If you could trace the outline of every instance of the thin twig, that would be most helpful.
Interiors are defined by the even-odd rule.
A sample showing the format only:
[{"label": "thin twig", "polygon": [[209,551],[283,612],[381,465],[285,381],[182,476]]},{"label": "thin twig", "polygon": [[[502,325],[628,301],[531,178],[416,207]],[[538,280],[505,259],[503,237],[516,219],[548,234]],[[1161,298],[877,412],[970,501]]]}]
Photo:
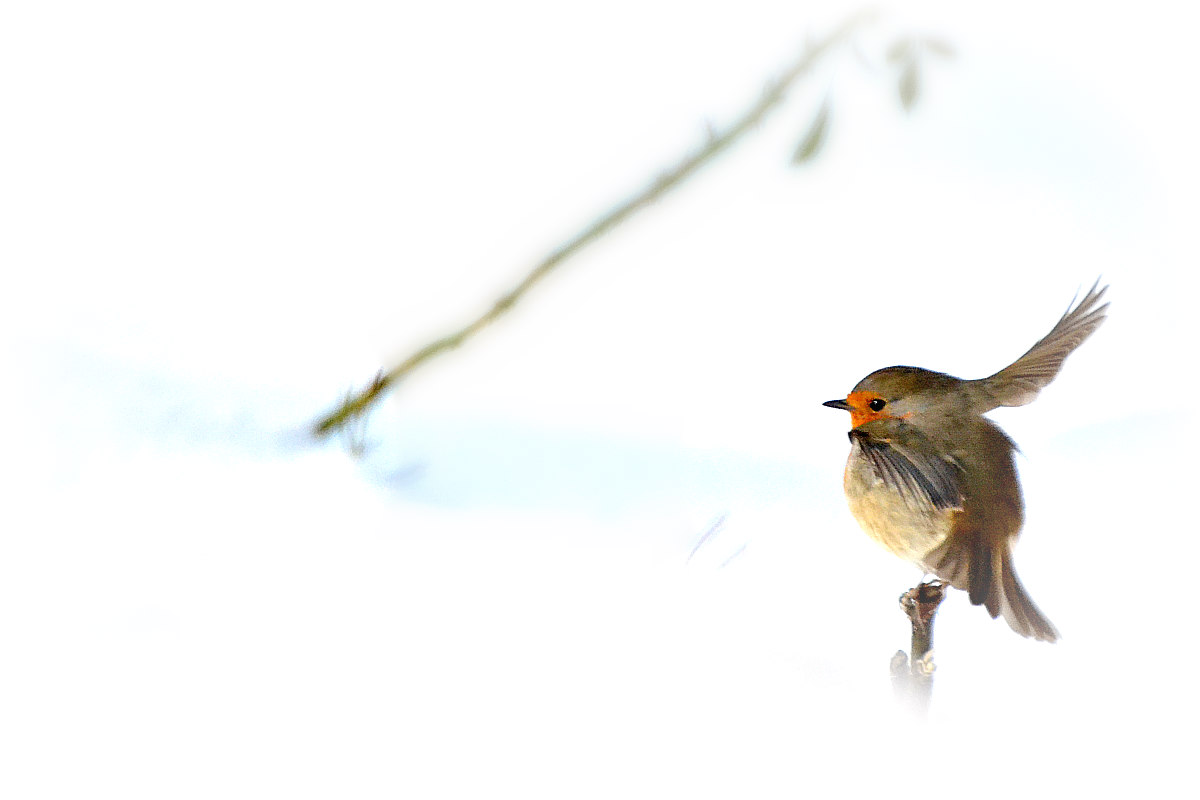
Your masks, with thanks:
[{"label": "thin twig", "polygon": [[726,516],[722,515],[716,519],[705,533],[701,537],[697,542],[687,557],[684,563],[689,563],[699,550],[721,529],[724,524]]},{"label": "thin twig", "polygon": [[933,624],[936,611],[945,597],[946,583],[934,580],[919,585],[901,595],[899,604],[911,623],[912,631],[910,654],[899,651],[892,657],[891,668],[893,684],[898,698],[909,705],[913,710],[922,715],[927,712],[931,702],[934,670],[933,653]]},{"label": "thin twig", "polygon": [[348,396],[344,402],[313,425],[314,436],[322,437],[341,428],[350,420],[361,416],[384,395],[391,386],[433,357],[458,347],[489,324],[510,310],[538,282],[568,258],[671,190],[733,144],[754,127],[783,99],[791,86],[827,53],[873,17],[874,13],[864,12],[851,18],[821,41],[809,44],[800,58],[777,79],[769,84],[761,97],[741,117],[722,133],[712,132],[702,147],[662,174],[643,189],[605,214],[554,250],[540,262],[512,289],[501,297],[483,314],[455,332],[429,343],[387,372],[380,372],[366,388]]}]

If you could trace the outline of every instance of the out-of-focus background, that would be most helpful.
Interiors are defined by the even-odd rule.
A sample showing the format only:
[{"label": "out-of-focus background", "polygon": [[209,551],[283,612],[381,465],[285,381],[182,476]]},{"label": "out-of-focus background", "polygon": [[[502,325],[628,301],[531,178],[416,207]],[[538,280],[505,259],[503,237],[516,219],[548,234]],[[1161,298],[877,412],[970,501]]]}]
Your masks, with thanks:
[{"label": "out-of-focus background", "polygon": [[[0,523],[0,784],[5,797],[800,797],[813,790],[847,796],[952,787],[975,797],[1114,791],[1167,794],[1191,776],[1196,710],[1194,460],[1185,423],[1196,391],[1197,138],[1194,25],[1175,5],[896,3],[795,89],[787,105],[722,160],[567,265],[477,340],[421,370],[369,418],[364,459],[306,437],[306,426],[351,387],[482,310],[552,247],[732,121],[805,44],[845,20],[854,6],[753,0],[735,2],[249,3],[14,3],[0,12],[0,256],[3,262],[4,473]],[[1015,563],[1033,596],[1065,635],[1054,647],[1024,641],[954,592],[938,616],[935,703],[927,725],[897,710],[887,678],[888,658],[908,640],[896,597],[921,577],[860,533],[840,494],[847,418],[822,406],[874,368],[903,362],[979,378],[1022,354],[1098,276],[1112,285],[1110,318],[1033,406],[993,414],[1021,446],[1028,521]],[[902,111],[886,49],[914,33],[951,44],[955,58],[926,58],[913,112]],[[824,98],[830,98],[828,142],[812,163],[787,162]]]}]

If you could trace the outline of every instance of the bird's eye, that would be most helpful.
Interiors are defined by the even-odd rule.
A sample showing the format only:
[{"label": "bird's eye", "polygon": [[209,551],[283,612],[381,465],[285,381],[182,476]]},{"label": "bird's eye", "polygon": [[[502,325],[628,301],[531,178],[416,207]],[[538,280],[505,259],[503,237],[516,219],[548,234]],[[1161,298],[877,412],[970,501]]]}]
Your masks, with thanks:
[{"label": "bird's eye", "polygon": [[885,400],[881,398],[874,398],[869,403],[870,410],[877,412],[882,411],[886,404]]}]

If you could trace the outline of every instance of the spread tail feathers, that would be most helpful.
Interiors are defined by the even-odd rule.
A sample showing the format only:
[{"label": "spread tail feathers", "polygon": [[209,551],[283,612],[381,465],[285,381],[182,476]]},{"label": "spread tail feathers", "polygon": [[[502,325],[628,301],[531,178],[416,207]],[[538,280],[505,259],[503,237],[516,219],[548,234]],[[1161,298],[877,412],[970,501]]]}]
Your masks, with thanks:
[{"label": "spread tail feathers", "polygon": [[1060,638],[1057,630],[1031,599],[1019,580],[1012,563],[1011,554],[1007,545],[989,552],[981,547],[971,552],[961,547],[950,547],[948,542],[924,557],[922,568],[959,589],[968,591],[971,603],[984,606],[993,618],[1001,616],[1017,634],[1040,641],[1053,642]]},{"label": "spread tail feathers", "polygon": [[1042,641],[1055,642],[1060,636],[1053,625],[1038,608],[1021,584],[1013,567],[1010,552],[1005,548],[994,556],[995,567],[992,590],[985,603],[990,614],[994,617],[1001,615],[1013,630],[1024,636]]}]

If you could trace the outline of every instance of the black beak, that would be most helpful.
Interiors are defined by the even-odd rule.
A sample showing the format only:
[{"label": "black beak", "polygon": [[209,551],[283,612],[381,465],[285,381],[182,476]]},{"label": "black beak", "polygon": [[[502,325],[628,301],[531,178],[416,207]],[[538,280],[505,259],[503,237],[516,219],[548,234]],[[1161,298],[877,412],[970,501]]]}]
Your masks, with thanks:
[{"label": "black beak", "polygon": [[852,407],[845,399],[835,399],[823,403],[824,406],[846,411],[851,411]]}]

